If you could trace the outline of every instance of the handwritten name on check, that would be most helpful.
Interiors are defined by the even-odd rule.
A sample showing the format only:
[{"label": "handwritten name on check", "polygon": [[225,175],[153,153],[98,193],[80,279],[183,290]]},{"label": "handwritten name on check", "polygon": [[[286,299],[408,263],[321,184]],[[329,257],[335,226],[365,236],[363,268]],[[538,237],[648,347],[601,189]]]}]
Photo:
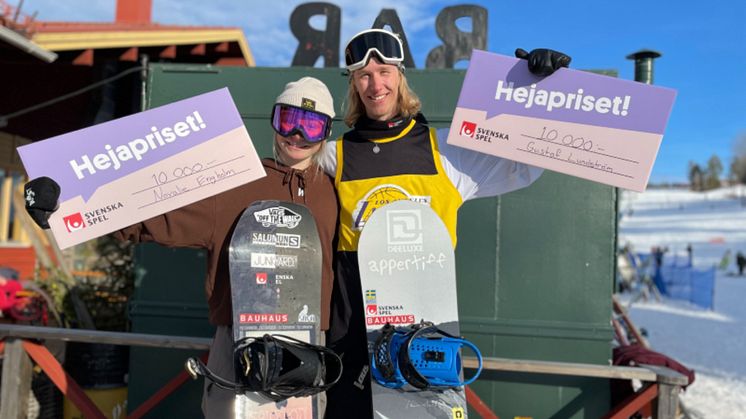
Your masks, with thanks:
[{"label": "handwritten name on check", "polygon": [[48,176],[61,186],[60,207],[50,218],[50,227],[59,246],[63,249],[106,234],[266,176],[259,158],[227,88],[224,88],[136,114],[17,148],[29,178]]},{"label": "handwritten name on check", "polygon": [[601,183],[641,192],[645,190],[676,95],[675,90],[569,69],[561,69],[546,78],[539,78],[528,71],[526,61],[482,51],[475,50],[471,58],[448,137],[449,144],[517,161]]}]

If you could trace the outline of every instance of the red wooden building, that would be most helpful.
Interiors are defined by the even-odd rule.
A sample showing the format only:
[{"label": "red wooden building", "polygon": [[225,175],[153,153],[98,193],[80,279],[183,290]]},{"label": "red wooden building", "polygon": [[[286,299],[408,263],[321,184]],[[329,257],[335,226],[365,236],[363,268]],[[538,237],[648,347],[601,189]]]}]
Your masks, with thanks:
[{"label": "red wooden building", "polygon": [[20,145],[58,135],[131,114],[141,109],[141,78],[145,76],[144,67],[149,62],[193,63],[232,66],[255,66],[251,51],[241,28],[229,27],[169,25],[151,22],[152,0],[117,0],[114,22],[57,22],[36,20],[33,12],[27,12],[0,0],[0,78],[3,82],[0,88],[0,265],[10,266],[20,271],[22,279],[32,275],[36,260],[31,236],[36,235],[43,242],[45,238],[39,231],[29,231],[17,217],[26,217],[12,207],[13,195],[18,193],[25,177],[15,149]]}]

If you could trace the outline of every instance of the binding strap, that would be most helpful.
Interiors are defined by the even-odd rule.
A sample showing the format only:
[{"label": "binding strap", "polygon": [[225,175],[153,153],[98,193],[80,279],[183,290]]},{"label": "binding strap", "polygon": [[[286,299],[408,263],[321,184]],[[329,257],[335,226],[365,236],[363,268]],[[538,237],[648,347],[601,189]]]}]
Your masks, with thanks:
[{"label": "binding strap", "polygon": [[[464,339],[458,338],[440,329],[430,322],[423,322],[398,330],[389,324],[384,326],[379,337],[374,345],[373,360],[373,376],[379,384],[391,388],[399,388],[408,383],[419,390],[452,388],[466,385],[476,380],[482,369],[482,357],[475,345]],[[465,346],[476,354],[479,364],[476,374],[467,380],[460,380],[461,364],[460,348]]]},{"label": "binding strap", "polygon": [[257,392],[274,401],[279,401],[292,397],[301,397],[313,395],[328,389],[340,379],[342,371],[341,359],[331,350],[322,346],[310,344],[288,336],[266,334],[260,337],[247,337],[236,342],[234,350],[234,365],[241,369],[237,371],[237,383],[214,374],[197,358],[189,358],[185,367],[195,380],[199,376],[203,376],[214,383],[219,387],[236,393]]}]

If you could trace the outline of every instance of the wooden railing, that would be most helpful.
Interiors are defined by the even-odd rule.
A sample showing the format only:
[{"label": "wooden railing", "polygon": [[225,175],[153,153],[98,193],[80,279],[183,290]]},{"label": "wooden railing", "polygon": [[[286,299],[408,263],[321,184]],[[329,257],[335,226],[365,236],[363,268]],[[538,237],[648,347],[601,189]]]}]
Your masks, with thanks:
[{"label": "wooden railing", "polygon": [[[87,417],[96,418],[103,417],[97,408],[43,346],[28,340],[55,340],[166,348],[208,350],[212,339],[206,338],[111,332],[77,329],[68,329],[0,324],[0,337],[5,343],[5,365],[10,367],[3,370],[0,400],[0,417],[12,419],[18,418],[21,412],[20,402],[28,399],[29,384],[25,384],[23,375],[30,377],[30,364],[26,352],[39,365],[50,378]],[[590,364],[526,360],[488,357],[483,359],[483,368],[488,371],[500,371],[531,374],[546,374],[609,379],[639,380],[644,383],[641,389],[628,399],[613,408],[604,418],[613,419],[627,418],[652,401],[656,406],[655,417],[662,419],[675,419],[681,386],[688,384],[688,379],[683,375],[664,367],[644,365],[640,367],[610,366]],[[128,415],[128,419],[138,419],[189,379],[187,373],[182,372]],[[496,419],[497,417],[468,386],[466,390],[467,399],[472,409],[485,419]],[[473,370],[478,366],[476,358],[466,356],[463,361],[464,368]]]},{"label": "wooden railing", "polygon": [[[678,396],[682,386],[688,385],[688,378],[677,372],[665,367],[649,365],[643,365],[639,367],[613,366],[590,364],[513,359],[501,358],[483,358],[483,370],[536,374],[564,375],[579,377],[590,377],[610,379],[639,380],[644,383],[641,389],[615,407],[603,417],[609,419],[626,419],[649,403],[656,402],[657,408],[653,416],[662,419],[675,419],[678,406]],[[462,361],[465,369],[476,369],[478,365],[476,358],[467,357]]]},{"label": "wooden railing", "polygon": [[[9,419],[18,419],[25,418],[25,405],[30,389],[31,367],[31,358],[70,401],[89,419],[101,419],[106,418],[75,381],[62,367],[46,347],[35,342],[37,340],[55,340],[135,346],[182,349],[208,350],[212,339],[207,338],[168,336],[132,333],[109,332],[80,329],[70,329],[0,324],[0,351],[4,350],[4,365],[0,387],[0,418]],[[152,396],[127,415],[127,419],[139,419],[189,379],[187,372],[182,371]]]}]

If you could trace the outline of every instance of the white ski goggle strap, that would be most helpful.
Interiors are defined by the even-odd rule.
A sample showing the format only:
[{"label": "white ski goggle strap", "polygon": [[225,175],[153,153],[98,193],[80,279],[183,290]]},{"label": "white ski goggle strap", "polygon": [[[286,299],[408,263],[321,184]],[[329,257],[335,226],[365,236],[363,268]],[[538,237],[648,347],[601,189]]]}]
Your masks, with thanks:
[{"label": "white ski goggle strap", "polygon": [[364,67],[370,59],[370,55],[373,51],[385,64],[400,65],[404,59],[402,42],[396,35],[388,31],[380,29],[370,29],[361,32],[354,36],[348,43],[345,49],[345,60],[347,70],[351,72]]}]

